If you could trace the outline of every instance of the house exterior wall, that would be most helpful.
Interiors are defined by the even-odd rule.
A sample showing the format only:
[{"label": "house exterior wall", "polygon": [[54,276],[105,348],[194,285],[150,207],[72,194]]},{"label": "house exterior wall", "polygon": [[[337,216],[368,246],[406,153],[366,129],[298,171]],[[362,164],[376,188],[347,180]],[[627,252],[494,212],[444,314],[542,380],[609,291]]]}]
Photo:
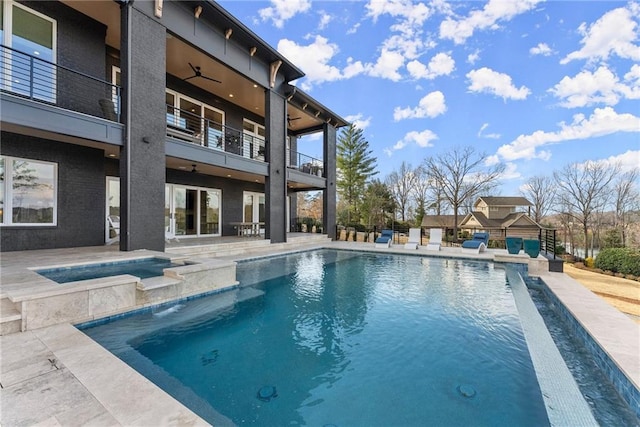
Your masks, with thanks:
[{"label": "house exterior wall", "polygon": [[2,131],[1,136],[0,154],[8,156],[57,163],[57,226],[4,226],[0,228],[1,250],[6,251],[104,245],[104,235],[105,193],[104,153],[100,150],[23,135],[15,134]]}]

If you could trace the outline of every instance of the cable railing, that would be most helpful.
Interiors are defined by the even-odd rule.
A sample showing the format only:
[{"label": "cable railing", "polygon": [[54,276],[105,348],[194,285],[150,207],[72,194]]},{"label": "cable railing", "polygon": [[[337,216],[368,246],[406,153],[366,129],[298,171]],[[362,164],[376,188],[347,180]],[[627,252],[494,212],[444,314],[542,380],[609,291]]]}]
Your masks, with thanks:
[{"label": "cable railing", "polygon": [[322,177],[324,176],[324,162],[316,158],[291,150],[287,150],[287,162],[289,167],[311,175]]},{"label": "cable railing", "polygon": [[120,87],[100,79],[11,48],[0,44],[0,88],[3,92],[8,93],[46,104],[53,105],[69,110],[107,119],[113,121],[120,122]]}]

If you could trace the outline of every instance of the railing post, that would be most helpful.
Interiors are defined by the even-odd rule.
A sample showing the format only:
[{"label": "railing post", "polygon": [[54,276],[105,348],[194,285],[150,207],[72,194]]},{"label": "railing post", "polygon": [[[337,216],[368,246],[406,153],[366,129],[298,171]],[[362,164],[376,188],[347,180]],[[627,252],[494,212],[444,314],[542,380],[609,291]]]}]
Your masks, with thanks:
[{"label": "railing post", "polygon": [[34,59],[30,55],[29,60],[29,99],[33,99],[34,81]]}]

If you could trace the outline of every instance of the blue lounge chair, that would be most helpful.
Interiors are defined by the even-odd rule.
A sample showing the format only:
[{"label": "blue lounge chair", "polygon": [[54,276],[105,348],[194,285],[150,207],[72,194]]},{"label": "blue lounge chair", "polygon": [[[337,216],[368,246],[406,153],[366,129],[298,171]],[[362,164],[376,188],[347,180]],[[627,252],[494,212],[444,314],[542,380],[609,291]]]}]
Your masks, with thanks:
[{"label": "blue lounge chair", "polygon": [[472,239],[466,240],[462,243],[462,248],[475,251],[477,253],[483,252],[486,248],[488,244],[489,237],[489,233],[483,232],[474,233]]},{"label": "blue lounge chair", "polygon": [[378,248],[390,248],[393,237],[393,230],[382,230],[380,237],[378,237],[375,241],[375,247]]}]

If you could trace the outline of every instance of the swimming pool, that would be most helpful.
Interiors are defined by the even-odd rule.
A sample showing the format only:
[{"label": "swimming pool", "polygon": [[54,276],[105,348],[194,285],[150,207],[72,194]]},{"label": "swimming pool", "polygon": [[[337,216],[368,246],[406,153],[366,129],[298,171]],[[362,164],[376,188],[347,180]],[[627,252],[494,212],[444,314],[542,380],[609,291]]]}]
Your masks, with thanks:
[{"label": "swimming pool", "polygon": [[282,425],[424,425],[425,421],[435,425],[549,425],[546,411],[504,271],[489,263],[468,261],[329,251],[316,251],[237,265],[241,289],[84,329],[86,333],[213,424]]},{"label": "swimming pool", "polygon": [[69,266],[35,270],[35,272],[45,277],[58,283],[62,283],[106,277],[124,274],[129,274],[141,278],[141,279],[163,275],[163,269],[182,265],[180,264],[172,263],[170,259],[155,257],[130,260],[107,262],[73,266]]}]

